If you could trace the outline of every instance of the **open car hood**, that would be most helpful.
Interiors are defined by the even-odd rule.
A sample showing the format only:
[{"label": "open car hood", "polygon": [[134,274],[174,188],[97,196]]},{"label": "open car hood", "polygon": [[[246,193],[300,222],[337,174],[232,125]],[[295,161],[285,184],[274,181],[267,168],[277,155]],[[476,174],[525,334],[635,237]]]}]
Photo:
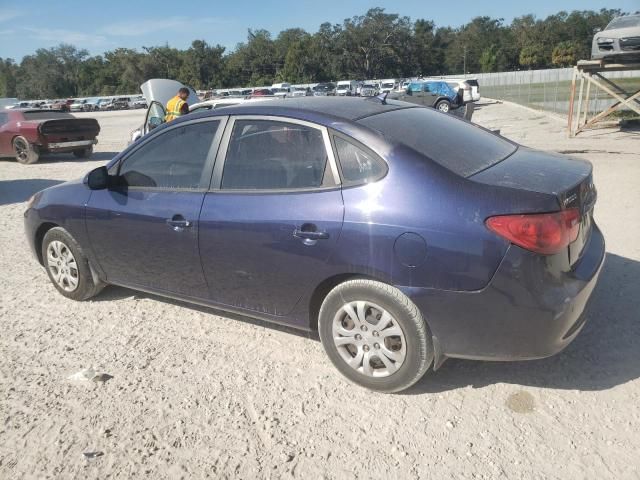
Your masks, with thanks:
[{"label": "open car hood", "polygon": [[[150,79],[140,86],[143,95],[149,104],[153,101],[157,101],[164,106],[172,98],[177,94],[179,89],[186,86],[176,80],[166,79]],[[187,87],[190,92],[187,102],[190,106],[199,102],[200,101],[195,91],[191,87]]]}]

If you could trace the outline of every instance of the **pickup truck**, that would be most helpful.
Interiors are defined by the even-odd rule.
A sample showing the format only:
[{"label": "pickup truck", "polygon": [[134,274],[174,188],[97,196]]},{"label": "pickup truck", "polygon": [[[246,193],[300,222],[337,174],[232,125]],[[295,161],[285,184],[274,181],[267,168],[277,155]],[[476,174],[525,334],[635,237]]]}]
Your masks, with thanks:
[{"label": "pickup truck", "polygon": [[32,164],[37,162],[42,154],[71,152],[78,158],[89,158],[93,152],[93,147],[96,143],[100,128],[97,120],[90,118],[79,119],[66,112],[36,109],[8,110],[0,112],[0,156],[14,156],[19,163],[26,164]]}]

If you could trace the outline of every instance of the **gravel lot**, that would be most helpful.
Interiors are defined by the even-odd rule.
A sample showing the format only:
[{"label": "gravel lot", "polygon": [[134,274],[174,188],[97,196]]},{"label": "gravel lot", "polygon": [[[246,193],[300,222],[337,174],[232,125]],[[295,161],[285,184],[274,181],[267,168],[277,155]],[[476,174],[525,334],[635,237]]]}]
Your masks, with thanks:
[{"label": "gravel lot", "polygon": [[[144,111],[97,113],[102,129],[96,155],[89,161],[78,161],[72,156],[50,157],[31,167],[0,159],[0,333],[0,478],[306,478],[596,478],[637,479],[640,475],[640,219],[640,132],[595,131],[576,139],[567,139],[560,119],[512,105],[483,102],[474,120],[528,146],[570,153],[593,161],[599,198],[595,216],[607,238],[608,258],[588,311],[589,321],[580,336],[561,354],[546,360],[506,364],[449,360],[436,374],[432,373],[403,395],[379,395],[348,384],[330,365],[317,338],[247,319],[118,288],[108,288],[93,301],[78,304],[59,295],[27,249],[21,217],[28,197],[40,189],[78,176],[103,163],[125,146],[129,131],[142,121]],[[113,377],[105,382],[77,382],[66,377],[88,366]],[[83,454],[98,451],[92,459]]]}]

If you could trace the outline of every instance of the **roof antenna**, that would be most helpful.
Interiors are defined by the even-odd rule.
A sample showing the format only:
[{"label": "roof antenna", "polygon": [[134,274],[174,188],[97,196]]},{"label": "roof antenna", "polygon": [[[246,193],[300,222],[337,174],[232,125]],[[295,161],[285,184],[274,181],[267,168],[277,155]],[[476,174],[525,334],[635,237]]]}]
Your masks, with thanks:
[{"label": "roof antenna", "polygon": [[383,105],[387,105],[386,99],[388,95],[389,92],[383,92],[383,93],[374,97],[369,97],[369,100],[378,100]]}]

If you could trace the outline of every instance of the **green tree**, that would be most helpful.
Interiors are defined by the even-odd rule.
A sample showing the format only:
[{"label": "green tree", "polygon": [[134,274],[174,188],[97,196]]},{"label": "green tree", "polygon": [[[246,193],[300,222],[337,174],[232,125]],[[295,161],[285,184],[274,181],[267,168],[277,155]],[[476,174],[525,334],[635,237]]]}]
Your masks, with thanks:
[{"label": "green tree", "polygon": [[530,69],[538,67],[544,65],[546,61],[545,56],[544,48],[541,46],[535,45],[531,45],[523,48],[520,52],[519,60],[519,64]]},{"label": "green tree", "polygon": [[552,50],[552,63],[557,66],[564,67],[575,65],[578,60],[583,57],[580,50],[583,50],[578,42],[565,41],[560,43]]},{"label": "green tree", "polygon": [[13,59],[4,59],[0,58],[0,97],[7,97],[11,98],[17,96],[16,87],[16,73],[18,68]]}]

